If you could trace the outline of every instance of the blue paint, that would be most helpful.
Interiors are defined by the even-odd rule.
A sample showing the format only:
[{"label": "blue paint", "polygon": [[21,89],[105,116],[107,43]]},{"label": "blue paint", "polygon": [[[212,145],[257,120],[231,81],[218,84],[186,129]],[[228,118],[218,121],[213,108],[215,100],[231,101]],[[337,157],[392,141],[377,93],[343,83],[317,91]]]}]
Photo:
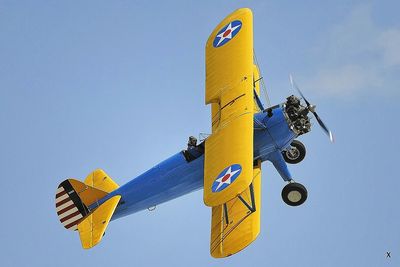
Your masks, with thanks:
[{"label": "blue paint", "polygon": [[[187,162],[182,152],[179,152],[112,192],[106,197],[99,201],[100,204],[115,195],[122,195],[120,203],[115,212],[112,219],[116,219],[162,203],[202,188],[203,184],[204,154],[193,161]],[[281,151],[288,147],[292,141],[297,136],[289,127],[284,116],[283,106],[277,106],[272,110],[273,116],[269,117],[266,113],[261,112],[254,115],[254,159],[268,160],[272,162],[284,180],[287,181],[292,179],[286,164],[281,155]]]},{"label": "blue paint", "polygon": [[281,151],[278,150],[271,153],[270,154],[268,158],[268,160],[272,162],[274,166],[277,170],[278,172],[285,181],[289,181],[293,179],[292,178],[287,165],[282,155]]},{"label": "blue paint", "polygon": [[115,195],[122,195],[121,202],[113,216],[114,219],[151,207],[186,194],[202,188],[203,184],[204,155],[190,162],[187,162],[182,152],[180,152],[160,163],[151,169],[117,189],[104,199],[105,200]]},{"label": "blue paint", "polygon": [[[255,114],[254,119],[255,122],[254,127],[255,128],[254,135],[254,155],[255,159],[261,159],[262,161],[269,160],[270,154],[276,151],[282,151],[289,146],[293,139],[294,139],[298,136],[292,131],[291,131],[286,121],[283,111],[283,107],[279,106],[272,110],[272,117],[268,117],[267,113],[262,113],[262,112]],[[260,124],[265,127],[266,128],[260,127]]]}]

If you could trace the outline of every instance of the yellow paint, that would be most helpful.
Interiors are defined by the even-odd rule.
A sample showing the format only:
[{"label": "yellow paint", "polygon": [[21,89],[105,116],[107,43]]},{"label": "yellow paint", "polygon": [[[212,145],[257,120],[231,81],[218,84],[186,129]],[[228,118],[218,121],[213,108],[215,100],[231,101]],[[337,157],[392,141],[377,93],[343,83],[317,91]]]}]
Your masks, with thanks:
[{"label": "yellow paint", "polygon": [[[226,224],[224,213],[223,204],[212,208],[212,220],[211,231],[210,252],[213,257],[218,258],[226,257],[236,253],[243,249],[255,240],[260,231],[261,190],[261,162],[259,165],[254,168],[254,178],[252,182],[253,183],[256,211],[252,213],[250,213],[248,208],[237,198],[232,199],[226,203],[228,212],[229,224]],[[251,203],[250,194],[250,190],[246,189],[243,193],[240,194],[247,203]]]},{"label": "yellow paint", "polygon": [[96,188],[109,193],[113,191],[119,187],[119,185],[112,180],[110,176],[109,176],[101,169],[96,169],[96,170],[89,174],[86,178],[84,182],[88,185]]},{"label": "yellow paint", "polygon": [[80,181],[73,179],[68,179],[74,189],[83,203],[87,206],[89,206],[94,203],[106,196],[108,193],[98,189],[92,187]]},{"label": "yellow paint", "polygon": [[[253,115],[260,110],[254,100],[254,88],[259,96],[260,92],[259,69],[253,62],[253,35],[252,14],[249,9],[239,9],[228,16],[219,24],[211,34],[206,45],[206,93],[205,100],[206,104],[211,104],[212,124],[212,134],[206,141],[204,176],[204,203],[212,208],[211,236],[210,249],[211,255],[217,258],[226,257],[238,252],[254,241],[260,232],[261,188],[261,165],[259,161],[257,166],[253,166]],[[222,170],[233,164],[239,164],[243,167],[241,174],[233,183],[223,190],[216,193],[212,193],[212,185]],[[213,42],[216,35],[223,27],[234,20],[239,20],[243,23],[240,31],[230,41],[219,47],[213,47]],[[238,196],[242,197],[247,203],[251,204],[250,191],[250,183],[254,190],[254,198],[256,210],[252,212],[241,201]],[[228,216],[228,223],[224,211],[224,203],[226,204]]]},{"label": "yellow paint", "polygon": [[92,213],[79,223],[78,228],[79,233],[83,249],[87,249],[92,248],[100,242],[104,234],[110,220],[118,204],[121,197],[120,194],[109,199],[101,205]]},{"label": "yellow paint", "polygon": [[[206,104],[212,104],[212,135],[206,140],[205,151],[204,184],[204,203],[209,206],[218,206],[230,200],[248,188],[253,178],[253,115],[254,109],[253,86],[253,74],[254,70],[253,59],[253,30],[252,13],[250,9],[244,8],[233,12],[220,23],[211,34],[206,45],[206,85],[205,100]],[[227,188],[219,192],[214,193],[211,189],[213,182],[224,169],[233,164],[241,164],[242,171],[238,178]],[[234,20],[240,20],[242,24],[240,31],[229,41],[220,47],[214,48],[213,42],[216,35],[223,27]]]}]

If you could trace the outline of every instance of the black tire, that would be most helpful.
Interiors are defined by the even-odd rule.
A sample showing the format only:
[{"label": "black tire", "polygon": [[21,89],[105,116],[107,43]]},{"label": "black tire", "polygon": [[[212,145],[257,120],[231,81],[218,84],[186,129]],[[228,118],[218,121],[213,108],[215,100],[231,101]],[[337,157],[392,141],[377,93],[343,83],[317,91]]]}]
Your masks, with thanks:
[{"label": "black tire", "polygon": [[282,156],[283,155],[285,161],[290,164],[296,164],[300,162],[305,158],[306,154],[306,149],[304,145],[299,141],[297,140],[293,140],[291,144],[291,149],[282,152]]},{"label": "black tire", "polygon": [[306,201],[308,194],[307,190],[306,189],[302,184],[293,182],[295,183],[290,183],[285,186],[282,191],[282,198],[284,202],[288,205],[293,206],[298,206],[302,204]]}]

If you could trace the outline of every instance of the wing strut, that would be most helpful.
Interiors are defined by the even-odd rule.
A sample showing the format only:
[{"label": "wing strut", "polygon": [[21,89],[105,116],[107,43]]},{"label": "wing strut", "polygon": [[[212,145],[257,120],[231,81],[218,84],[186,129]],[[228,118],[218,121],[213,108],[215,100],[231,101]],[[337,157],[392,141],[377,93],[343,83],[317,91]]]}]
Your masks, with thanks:
[{"label": "wing strut", "polygon": [[225,202],[223,205],[224,210],[224,214],[225,220],[226,225],[230,224],[229,223],[228,210],[227,205]]},{"label": "wing strut", "polygon": [[254,190],[252,182],[249,187],[251,201],[251,205],[245,201],[241,195],[238,195],[239,200],[248,208],[251,213],[255,212],[256,210],[256,206],[254,196]]},{"label": "wing strut", "polygon": [[[250,214],[256,211],[256,205],[255,201],[253,184],[252,182],[249,187],[250,197],[251,202],[250,204],[246,202],[246,200],[240,195],[238,195],[238,199],[246,206],[249,211],[248,214]],[[223,205],[225,222],[227,226],[229,224],[228,209],[227,205],[225,202]]]},{"label": "wing strut", "polygon": [[[258,106],[261,112],[262,111],[264,110],[264,107],[255,89],[254,90],[254,97]],[[262,79],[261,77],[260,79]]]}]

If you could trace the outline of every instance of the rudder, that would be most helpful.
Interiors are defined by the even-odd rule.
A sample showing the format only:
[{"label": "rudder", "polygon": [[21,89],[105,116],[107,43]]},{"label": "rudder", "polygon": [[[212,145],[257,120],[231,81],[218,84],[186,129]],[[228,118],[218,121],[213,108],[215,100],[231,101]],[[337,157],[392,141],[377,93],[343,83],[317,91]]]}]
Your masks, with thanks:
[{"label": "rudder", "polygon": [[66,229],[71,230],[77,230],[77,225],[91,212],[88,207],[92,204],[96,202],[107,195],[108,193],[98,189],[89,186],[77,180],[71,179],[67,179],[61,183],[58,187],[56,194],[56,210],[60,221]]},{"label": "rudder", "polygon": [[56,210],[60,221],[66,229],[71,230],[77,230],[78,223],[89,213],[87,206],[81,201],[77,193],[72,186],[69,180],[64,180],[59,186],[56,193]]}]

